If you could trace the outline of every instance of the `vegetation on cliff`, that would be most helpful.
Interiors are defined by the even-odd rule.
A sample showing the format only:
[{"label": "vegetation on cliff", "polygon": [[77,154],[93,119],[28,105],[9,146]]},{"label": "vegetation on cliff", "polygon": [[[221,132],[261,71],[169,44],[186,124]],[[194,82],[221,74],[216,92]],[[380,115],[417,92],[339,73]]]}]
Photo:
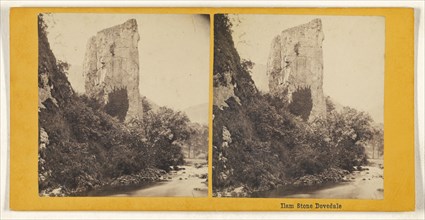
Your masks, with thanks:
[{"label": "vegetation on cliff", "polygon": [[[334,181],[339,181],[343,175],[339,175],[343,170],[352,171],[355,167],[367,163],[367,158],[365,152],[365,146],[372,138],[374,131],[371,117],[366,113],[347,107],[341,110],[329,109],[325,117],[319,117],[311,121],[307,120],[309,115],[305,110],[311,109],[311,94],[308,88],[301,88],[293,95],[298,97],[299,102],[288,103],[284,98],[260,93],[251,78],[250,73],[253,63],[240,58],[232,39],[232,24],[226,15],[215,15],[214,30],[214,87],[233,85],[235,95],[239,100],[232,97],[225,101],[228,106],[222,108],[218,106],[213,106],[213,191],[216,196],[224,196],[226,190],[243,187],[245,192],[263,191],[271,189],[281,185],[302,185],[305,179],[312,176],[323,179],[315,182]],[[327,106],[332,107],[333,103],[328,99]],[[224,75],[230,73],[231,77],[230,81]]]},{"label": "vegetation on cliff", "polygon": [[82,195],[89,190],[108,185],[116,186],[158,180],[160,176],[172,166],[183,164],[182,143],[190,138],[192,134],[187,116],[181,112],[177,112],[161,106],[158,111],[151,111],[147,109],[142,119],[135,119],[127,124],[122,123],[128,106],[125,88],[118,88],[108,96],[109,102],[105,104],[97,100],[75,94],[66,76],[67,64],[57,60],[50,48],[42,15],[40,15],[38,23],[39,45],[39,90],[48,91],[52,98],[44,100],[39,108],[40,143],[39,148],[39,189],[40,195],[62,196],[67,195]]}]

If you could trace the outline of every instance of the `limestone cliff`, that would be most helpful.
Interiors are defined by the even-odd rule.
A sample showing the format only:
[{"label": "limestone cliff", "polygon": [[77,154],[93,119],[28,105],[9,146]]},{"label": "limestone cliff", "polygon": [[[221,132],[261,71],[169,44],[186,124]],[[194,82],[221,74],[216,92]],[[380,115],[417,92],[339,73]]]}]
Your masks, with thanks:
[{"label": "limestone cliff", "polygon": [[69,102],[74,93],[70,83],[66,75],[66,70],[68,65],[66,63],[56,59],[50,47],[46,34],[45,26],[41,25],[41,21],[39,20],[38,36],[39,34],[38,43],[38,104],[39,112],[43,109],[51,110],[59,108],[65,103]]},{"label": "limestone cliff", "polygon": [[127,91],[128,103],[128,110],[125,119],[127,121],[132,118],[137,117],[141,117],[142,113],[142,106],[140,102],[139,85],[139,61],[138,44],[140,37],[138,33],[137,23],[135,19],[130,19],[124,23],[100,31],[88,41],[86,51],[83,67],[83,73],[85,77],[85,88],[86,94],[90,97],[96,98],[106,104],[108,103],[108,95],[112,92],[118,89]]},{"label": "limestone cliff", "polygon": [[269,80],[269,89],[271,94],[278,96],[286,95],[285,99],[292,103],[292,95],[299,89],[310,89],[311,93],[312,107],[310,114],[309,119],[325,115],[326,111],[326,104],[323,92],[323,60],[322,43],[324,36],[322,29],[322,24],[320,19],[315,19],[308,23],[288,29],[283,31],[272,40],[267,66],[267,73]]},{"label": "limestone cliff", "polygon": [[[241,104],[239,97],[236,96],[234,91],[237,85],[236,83],[234,84],[231,83],[232,79],[232,73],[230,72],[226,72],[222,74],[224,78],[226,83],[223,83],[224,85],[217,83],[218,85],[213,88],[214,99],[213,100],[213,105],[218,106],[222,111],[223,107],[229,107],[226,101],[231,98],[234,98],[238,104]],[[217,77],[213,78],[217,80]]]}]

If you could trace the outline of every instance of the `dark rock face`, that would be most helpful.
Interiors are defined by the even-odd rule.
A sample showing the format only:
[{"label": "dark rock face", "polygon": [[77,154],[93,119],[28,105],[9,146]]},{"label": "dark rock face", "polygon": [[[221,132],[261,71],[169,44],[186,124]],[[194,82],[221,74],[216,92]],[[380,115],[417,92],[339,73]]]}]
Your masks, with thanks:
[{"label": "dark rock face", "polygon": [[85,86],[86,94],[90,97],[96,98],[106,104],[108,103],[108,95],[115,90],[124,88],[127,92],[128,102],[128,111],[125,117],[125,121],[128,121],[129,119],[142,116],[142,106],[140,102],[139,85],[139,61],[138,42],[140,38],[137,27],[137,23],[135,19],[130,19],[124,23],[116,26],[99,31],[96,35],[89,39],[87,46],[84,62],[83,71],[85,78]]},{"label": "dark rock face", "polygon": [[277,96],[287,96],[283,97],[291,103],[293,100],[292,94],[300,89],[308,88],[311,90],[312,108],[308,119],[326,115],[326,104],[323,92],[323,60],[322,43],[324,36],[322,29],[322,24],[320,19],[315,19],[308,23],[285,30],[273,39],[267,65],[267,74],[269,78],[269,85],[270,93]]}]

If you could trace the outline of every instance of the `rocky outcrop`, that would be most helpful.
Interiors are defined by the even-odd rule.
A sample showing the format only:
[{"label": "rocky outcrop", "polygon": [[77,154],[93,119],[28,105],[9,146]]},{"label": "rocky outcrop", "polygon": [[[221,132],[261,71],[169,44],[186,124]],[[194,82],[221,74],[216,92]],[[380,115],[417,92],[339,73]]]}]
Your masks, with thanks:
[{"label": "rocky outcrop", "polygon": [[113,187],[121,186],[125,186],[138,185],[145,183],[158,181],[162,179],[166,174],[165,170],[150,168],[146,168],[148,169],[143,170],[138,173],[130,175],[124,175],[114,179],[107,185],[109,185]]},{"label": "rocky outcrop", "polygon": [[42,184],[50,174],[49,173],[45,168],[46,162],[43,158],[44,156],[45,151],[47,148],[48,143],[49,145],[49,137],[47,133],[44,129],[40,127],[39,134],[39,146],[38,151],[39,169],[39,183]]},{"label": "rocky outcrop", "polygon": [[142,116],[142,106],[140,102],[141,98],[139,92],[139,59],[138,44],[140,37],[138,33],[137,23],[135,19],[131,19],[122,24],[105,29],[100,31],[88,41],[86,51],[83,67],[83,73],[85,77],[85,88],[86,94],[90,97],[96,98],[106,104],[108,101],[108,94],[117,89],[126,89],[128,100],[128,110],[125,119],[127,121],[132,118]]},{"label": "rocky outcrop", "polygon": [[47,147],[47,146],[49,143],[49,137],[47,133],[44,129],[45,128],[40,128],[39,139],[39,151],[44,151]]},{"label": "rocky outcrop", "polygon": [[63,104],[69,102],[74,93],[66,75],[68,64],[56,59],[51,49],[50,50],[50,45],[47,39],[45,27],[39,25],[38,32],[38,111],[41,112],[41,111],[48,112],[59,107]]},{"label": "rocky outcrop", "polygon": [[38,105],[39,111],[41,110],[39,109],[44,109],[46,108],[43,103],[48,100],[51,100],[53,104],[57,107],[58,106],[58,102],[57,101],[52,95],[52,90],[54,89],[53,85],[49,83],[49,78],[48,73],[44,72],[43,72],[39,74],[39,79],[38,96],[39,94]]},{"label": "rocky outcrop", "polygon": [[213,105],[217,106],[218,108],[222,110],[224,106],[225,107],[229,107],[226,101],[231,98],[234,98],[239,105],[241,104],[239,97],[235,95],[235,91],[234,91],[237,86],[237,84],[232,84],[232,76],[231,72],[226,72],[223,74],[224,80],[224,85],[220,84],[219,85],[214,87],[213,90],[214,97],[213,101]]},{"label": "rocky outcrop", "polygon": [[278,96],[284,95],[286,100],[292,103],[292,94],[299,89],[309,88],[311,92],[312,107],[309,118],[310,119],[326,114],[326,104],[323,92],[323,60],[322,43],[324,36],[322,29],[322,24],[320,19],[315,19],[308,23],[285,30],[273,39],[267,65],[267,73],[269,80],[269,89],[271,94]]}]

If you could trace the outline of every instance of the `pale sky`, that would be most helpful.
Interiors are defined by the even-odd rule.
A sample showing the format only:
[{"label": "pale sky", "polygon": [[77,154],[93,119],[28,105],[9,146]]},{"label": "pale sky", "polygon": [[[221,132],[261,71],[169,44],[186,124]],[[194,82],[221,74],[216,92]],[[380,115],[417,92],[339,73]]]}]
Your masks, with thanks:
[{"label": "pale sky", "polygon": [[[385,17],[353,16],[321,16],[267,15],[230,15],[233,25],[233,39],[241,58],[248,59],[261,66],[266,66],[272,40],[277,35],[285,29],[306,23],[319,17],[322,21],[324,36],[323,47],[324,71],[324,82],[323,86],[325,95],[329,95],[340,104],[368,112],[376,122],[383,123],[384,93],[384,66],[385,44]],[[268,83],[265,68],[259,69],[254,68],[252,75],[258,89],[268,92]]]},{"label": "pale sky", "polygon": [[57,59],[65,61],[71,65],[68,77],[74,89],[80,93],[84,93],[84,80],[82,76],[82,69],[85,52],[88,39],[99,31],[122,23],[133,18],[137,20],[140,39],[138,47],[139,48],[140,84],[139,88],[141,95],[145,96],[160,106],[166,106],[180,110],[200,104],[208,103],[209,97],[209,64],[210,44],[209,40],[210,32],[208,16],[180,14],[76,14],[56,13],[45,16],[48,27],[48,36],[51,47]]}]

